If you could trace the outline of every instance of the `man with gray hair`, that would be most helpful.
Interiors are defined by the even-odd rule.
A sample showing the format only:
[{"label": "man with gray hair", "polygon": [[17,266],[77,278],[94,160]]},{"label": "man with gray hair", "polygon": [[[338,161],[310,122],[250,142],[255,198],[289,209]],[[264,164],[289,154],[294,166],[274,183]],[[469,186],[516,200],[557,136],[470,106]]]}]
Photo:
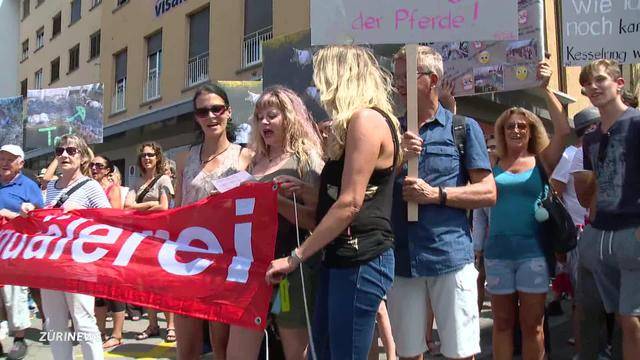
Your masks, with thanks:
[{"label": "man with gray hair", "polygon": [[[418,69],[407,69],[406,53],[404,47],[394,57],[394,82],[402,101],[407,102],[406,71],[417,71],[417,106],[419,133],[404,132],[402,144],[405,159],[419,157],[419,177],[409,178],[405,169],[396,178],[392,219],[394,229],[396,262],[394,284],[388,295],[389,314],[398,354],[402,359],[421,359],[428,346],[425,340],[427,311],[427,303],[430,302],[438,325],[442,354],[451,359],[471,359],[480,351],[479,316],[477,302],[476,281],[478,274],[474,266],[474,255],[466,209],[494,206],[496,199],[496,189],[482,130],[475,120],[455,115],[440,104],[438,88],[443,80],[443,58],[430,47],[418,46]],[[414,223],[407,222],[407,202],[417,203],[419,220]],[[406,131],[406,117],[401,117],[400,121]]]},{"label": "man with gray hair", "polygon": [[[43,200],[41,192],[37,184],[26,176],[21,173],[24,163],[24,152],[18,145],[3,145],[0,149],[0,217],[10,220],[18,216],[23,203],[31,203],[39,207],[43,207]],[[26,356],[27,346],[24,339],[26,330],[30,325],[30,313],[28,307],[28,287],[6,285],[2,287],[3,303],[7,316],[10,331],[14,333],[14,342],[7,359],[22,359]]]}]

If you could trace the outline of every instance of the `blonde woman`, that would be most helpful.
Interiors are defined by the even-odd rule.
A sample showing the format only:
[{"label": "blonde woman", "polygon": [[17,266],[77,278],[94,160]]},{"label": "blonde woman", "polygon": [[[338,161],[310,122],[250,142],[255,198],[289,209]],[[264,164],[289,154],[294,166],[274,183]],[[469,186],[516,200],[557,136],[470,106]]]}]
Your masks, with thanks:
[{"label": "blonde woman", "polygon": [[[311,117],[302,100],[291,90],[278,85],[265,90],[257,101],[252,122],[253,133],[251,143],[255,147],[256,153],[250,170],[254,177],[263,182],[277,181],[278,177],[296,178],[317,188],[324,163],[322,157],[321,141]],[[280,292],[287,292],[291,305],[275,315],[286,359],[304,359],[308,341],[305,307],[302,290],[303,288],[300,270],[289,273],[286,279],[287,285],[281,287]],[[279,209],[278,231],[276,243],[275,257],[287,256],[297,245],[294,207],[291,199],[282,195],[278,197]],[[319,257],[304,263],[304,286],[310,313],[313,309],[315,289],[314,285],[319,265]],[[298,198],[298,208],[301,228],[310,229],[315,226],[315,207],[310,207]],[[300,234],[300,241],[304,241],[309,232],[302,230]]]},{"label": "blonde woman", "polygon": [[315,310],[313,341],[318,359],[366,359],[372,340],[376,314],[382,299],[391,285],[394,271],[393,236],[390,219],[393,181],[396,167],[400,162],[398,121],[392,114],[390,98],[391,85],[389,77],[381,70],[371,52],[361,47],[351,46],[330,46],[320,50],[314,57],[314,81],[320,92],[323,106],[333,120],[328,150],[328,160],[322,172],[317,211],[318,224],[313,233],[303,244],[292,251],[290,256],[273,260],[266,274],[267,283],[277,283],[320,250],[325,251]]},{"label": "blonde woman", "polygon": [[[89,177],[90,173],[89,166],[93,158],[93,154],[84,140],[76,135],[66,135],[61,138],[60,144],[55,149],[56,158],[61,177],[56,181],[50,181],[47,186],[47,194],[45,202],[45,208],[52,208],[61,207],[67,211],[76,209],[89,208],[111,208],[110,203],[101,185]],[[84,359],[103,359],[102,343],[99,330],[94,315],[94,296],[53,290],[41,289],[43,309],[46,316],[44,327],[47,331],[59,334],[69,332],[69,318],[71,318],[76,334],[83,334],[80,342]],[[61,340],[57,337],[50,342],[54,359],[59,360],[73,359],[73,349],[72,342],[68,340]],[[23,204],[22,213],[26,214],[33,209],[33,204]],[[67,335],[62,339],[71,339]],[[65,195],[66,201],[60,200]]]},{"label": "blonde woman", "polygon": [[484,248],[487,289],[492,295],[491,300],[494,317],[493,338],[494,359],[511,359],[513,354],[513,332],[517,320],[522,331],[522,349],[524,359],[543,359],[545,351],[543,329],[545,299],[549,286],[549,273],[554,270],[548,267],[546,259],[554,255],[544,253],[536,210],[538,202],[544,195],[543,171],[550,174],[561,158],[565,141],[570,129],[559,102],[548,86],[551,73],[551,67],[545,62],[539,64],[538,75],[543,81],[542,89],[546,97],[555,133],[550,142],[541,120],[534,114],[523,108],[511,108],[502,113],[495,123],[496,152],[498,159],[493,169],[498,195],[497,202],[490,215],[489,235]]}]

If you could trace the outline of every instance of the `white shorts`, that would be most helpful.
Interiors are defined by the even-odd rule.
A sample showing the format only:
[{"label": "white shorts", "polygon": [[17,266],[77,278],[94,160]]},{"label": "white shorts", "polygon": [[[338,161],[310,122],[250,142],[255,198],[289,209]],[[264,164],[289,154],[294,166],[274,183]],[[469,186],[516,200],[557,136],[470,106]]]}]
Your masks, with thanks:
[{"label": "white shorts", "polygon": [[428,349],[425,339],[427,315],[427,303],[430,299],[437,324],[442,354],[448,358],[465,358],[480,353],[480,331],[476,282],[478,273],[473,264],[467,264],[460,271],[435,277],[421,277],[415,278],[395,277],[393,285],[388,294],[388,308],[392,331],[396,345],[397,353],[400,357],[413,357],[424,353]]}]

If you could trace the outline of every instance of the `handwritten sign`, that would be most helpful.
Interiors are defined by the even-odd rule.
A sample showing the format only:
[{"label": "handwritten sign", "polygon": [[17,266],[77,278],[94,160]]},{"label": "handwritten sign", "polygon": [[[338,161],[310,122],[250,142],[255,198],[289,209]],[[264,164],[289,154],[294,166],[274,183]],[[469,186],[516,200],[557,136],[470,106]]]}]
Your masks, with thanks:
[{"label": "handwritten sign", "polygon": [[562,53],[564,66],[580,66],[598,59],[611,59],[623,63],[640,63],[640,0],[562,0],[562,30],[563,38]]},{"label": "handwritten sign", "polygon": [[394,0],[311,0],[311,25],[313,45],[342,44],[382,44],[419,43],[427,41],[492,40],[517,39],[517,2],[512,0]]},{"label": "handwritten sign", "polygon": [[88,85],[36,90],[28,90],[27,105],[28,109],[27,115],[25,147],[30,149],[55,146],[60,138],[66,134],[75,134],[81,136],[89,143],[101,143],[103,139],[103,87],[101,83]]}]

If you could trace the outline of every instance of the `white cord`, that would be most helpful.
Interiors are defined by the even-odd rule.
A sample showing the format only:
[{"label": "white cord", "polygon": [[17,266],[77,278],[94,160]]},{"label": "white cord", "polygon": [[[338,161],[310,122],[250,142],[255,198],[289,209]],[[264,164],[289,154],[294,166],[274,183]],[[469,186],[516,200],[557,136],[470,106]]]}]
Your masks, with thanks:
[{"label": "white cord", "polygon": [[[312,334],[311,324],[310,319],[305,285],[304,276],[302,263],[298,265],[301,277],[302,291],[304,306],[306,320],[309,340],[309,349],[311,353],[311,359],[316,360],[317,358],[314,345]],[[293,196],[294,212],[295,220],[296,234],[297,246],[299,247],[301,243],[300,242],[299,226],[298,219],[297,204],[295,192],[293,192]]]},{"label": "white cord", "polygon": [[268,344],[269,339],[268,332],[266,328],[265,329],[264,331],[265,335],[265,359],[268,360],[269,360],[269,342]]}]

